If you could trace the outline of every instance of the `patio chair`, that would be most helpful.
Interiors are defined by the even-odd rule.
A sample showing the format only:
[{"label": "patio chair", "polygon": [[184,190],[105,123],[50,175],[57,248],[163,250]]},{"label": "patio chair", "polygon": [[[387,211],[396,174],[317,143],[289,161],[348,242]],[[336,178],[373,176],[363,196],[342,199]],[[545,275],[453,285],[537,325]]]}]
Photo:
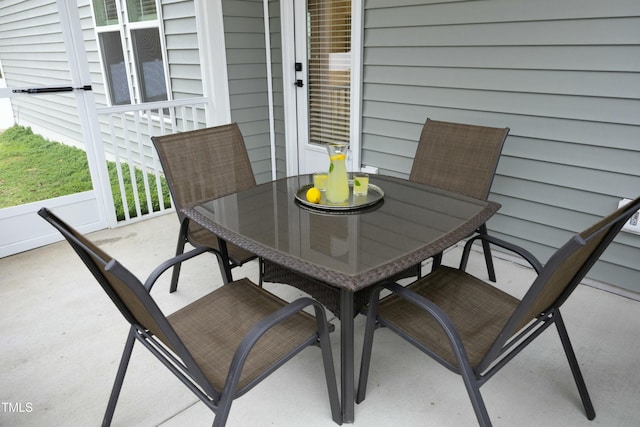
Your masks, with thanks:
[{"label": "patio chair", "polygon": [[[441,266],[423,278],[404,288],[396,284],[386,284],[375,288],[370,299],[357,397],[359,403],[365,399],[374,335],[377,326],[385,326],[452,371],[462,376],[479,424],[487,427],[491,422],[480,392],[480,387],[522,350],[551,325],[556,326],[588,419],[595,419],[595,411],[592,404],[560,312],[561,307],[625,223],[640,207],[640,197],[631,203],[619,209],[581,233],[574,236],[551,256],[544,266],[531,254],[523,249],[489,235],[478,235],[469,240],[464,248],[460,269]],[[537,277],[520,300],[465,272],[471,246],[474,239],[481,239],[518,254],[531,264],[537,273]],[[392,292],[387,298],[377,301],[382,288]]]},{"label": "patio chair", "polygon": [[[409,179],[416,182],[441,188],[476,198],[487,200],[504,143],[510,128],[497,128],[431,120],[427,118],[422,131]],[[496,281],[490,246],[487,242],[482,241],[483,249],[490,280]],[[433,257],[432,270],[441,264],[442,252]],[[485,223],[476,232],[487,235],[487,228]]]},{"label": "patio chair", "polygon": [[[253,254],[231,243],[222,243],[213,233],[190,221],[181,211],[184,207],[194,206],[212,199],[253,187],[256,183],[241,132],[237,124],[231,124],[161,136],[151,137],[160,159],[181,225],[177,244],[176,255],[181,255],[187,242],[196,247],[205,248],[217,256],[223,278],[227,282],[232,280],[231,269],[257,257]],[[264,282],[283,283],[302,290],[327,307],[337,315],[339,311],[339,290],[314,279],[297,273],[266,260],[260,260],[260,286]],[[170,292],[176,292],[181,263],[177,263],[173,268]],[[357,299],[357,311],[365,304],[368,296],[363,293]]]},{"label": "patio chair", "polygon": [[[341,424],[341,413],[326,317],[322,305],[309,298],[301,298],[289,304],[244,278],[223,286],[166,317],[150,295],[151,288],[162,273],[176,264],[187,260],[206,251],[205,247],[199,247],[160,264],[151,274],[143,285],[130,271],[48,210],[43,207],[38,213],[63,235],[131,326],[102,425],[107,427],[111,422],[135,341],[139,341],[215,413],[213,426],[224,426],[233,400],[244,394],[306,347],[319,345],[323,360],[332,416],[336,423]],[[303,311],[304,307],[314,307],[315,317]]]},{"label": "patio chair", "polygon": [[[230,270],[256,258],[255,255],[231,243],[226,244],[227,255],[222,253],[219,241],[216,235],[189,220],[180,210],[194,206],[206,201],[253,187],[256,183],[242,135],[237,124],[231,124],[160,136],[155,136],[151,138],[159,157],[181,226],[177,242],[176,255],[182,254],[187,242],[196,247],[205,247],[217,257],[225,283],[232,280]],[[170,292],[176,292],[181,264],[174,265],[171,282]]]}]

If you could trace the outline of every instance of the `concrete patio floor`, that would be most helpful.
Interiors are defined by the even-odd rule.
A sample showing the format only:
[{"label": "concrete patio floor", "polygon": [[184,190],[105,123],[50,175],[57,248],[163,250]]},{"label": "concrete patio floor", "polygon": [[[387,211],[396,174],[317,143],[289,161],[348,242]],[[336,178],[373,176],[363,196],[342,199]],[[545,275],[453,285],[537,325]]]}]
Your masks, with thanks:
[{"label": "concrete patio floor", "polygon": [[[84,426],[100,424],[129,327],[65,241],[0,260],[0,348],[0,426]],[[564,307],[564,317],[598,416],[592,422],[587,420],[555,330],[551,328],[481,389],[494,426],[638,426],[640,419],[640,302],[582,284]],[[355,411],[355,426],[471,426],[477,424],[461,379],[387,331],[377,331],[367,398]],[[307,349],[246,395],[234,402],[227,426],[332,426],[318,349]],[[140,346],[135,348],[115,414],[113,426],[210,426],[214,415]],[[93,233],[88,236],[143,279],[157,264],[173,255],[178,226],[175,215],[166,215],[121,228]],[[184,264],[178,293],[168,294],[169,275],[164,275],[152,293],[168,314],[222,284],[214,257],[206,254]],[[496,260],[499,287],[513,287],[516,296],[532,280],[532,271],[508,260]],[[268,284],[268,288],[290,300],[300,293],[288,286]],[[469,271],[485,278],[486,274],[480,254],[473,254]],[[235,277],[247,276],[257,281],[257,262],[233,271]],[[356,317],[356,364],[358,368],[364,316]],[[332,319],[338,330],[331,335],[336,366],[339,373],[339,321]],[[459,248],[446,253],[444,264],[455,265],[459,259]]]}]

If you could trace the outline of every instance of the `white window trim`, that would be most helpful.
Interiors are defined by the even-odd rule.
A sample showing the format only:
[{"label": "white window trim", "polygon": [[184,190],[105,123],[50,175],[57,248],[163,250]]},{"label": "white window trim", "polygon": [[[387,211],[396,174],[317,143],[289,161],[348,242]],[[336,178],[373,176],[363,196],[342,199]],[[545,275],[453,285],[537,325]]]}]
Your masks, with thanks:
[{"label": "white window trim", "polygon": [[351,94],[350,105],[351,117],[356,119],[351,120],[350,138],[352,150],[350,151],[353,158],[352,164],[359,170],[362,165],[362,147],[361,143],[362,127],[362,87],[363,65],[363,48],[364,26],[364,0],[352,0],[352,14],[351,23],[352,27],[351,42],[352,56],[351,71],[350,94]]}]

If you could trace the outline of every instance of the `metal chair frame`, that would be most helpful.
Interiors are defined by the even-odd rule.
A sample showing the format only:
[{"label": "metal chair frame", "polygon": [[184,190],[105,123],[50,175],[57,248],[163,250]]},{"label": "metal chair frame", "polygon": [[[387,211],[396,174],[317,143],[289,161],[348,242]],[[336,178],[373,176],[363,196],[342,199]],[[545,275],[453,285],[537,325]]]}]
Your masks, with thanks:
[{"label": "metal chair frame", "polygon": [[[381,284],[374,289],[368,310],[363,352],[357,397],[358,404],[365,399],[375,328],[382,326],[387,327],[450,370],[461,375],[480,426],[490,426],[491,422],[479,388],[549,327],[555,324],[588,420],[594,419],[596,414],[566,329],[560,309],[617,234],[624,224],[640,207],[640,197],[628,205],[619,209],[584,232],[574,236],[553,255],[544,266],[527,250],[493,236],[477,235],[465,244],[459,270],[464,271],[467,265],[472,244],[478,239],[515,253],[527,261],[538,275],[524,297],[520,301],[493,343],[475,366],[471,365],[462,337],[448,314],[432,301],[412,291],[412,284],[406,288],[394,283]],[[446,335],[455,356],[455,364],[448,361],[425,344],[417,340],[400,325],[396,325],[378,314],[380,304],[379,295],[385,288],[405,301],[401,307],[412,304],[431,314]],[[531,312],[550,297],[543,295],[563,273],[568,262],[579,259],[584,249],[586,257],[582,260],[578,269],[570,272],[573,276],[561,287],[551,303],[531,319]],[[415,283],[429,281],[432,273]]]}]

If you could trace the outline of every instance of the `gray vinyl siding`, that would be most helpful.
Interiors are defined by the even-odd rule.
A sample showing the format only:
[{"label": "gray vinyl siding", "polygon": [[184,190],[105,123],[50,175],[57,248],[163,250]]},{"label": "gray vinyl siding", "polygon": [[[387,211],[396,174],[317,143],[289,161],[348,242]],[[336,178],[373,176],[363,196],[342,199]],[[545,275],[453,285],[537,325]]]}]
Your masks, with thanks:
[{"label": "gray vinyl siding", "polygon": [[262,1],[224,0],[223,8],[231,113],[231,119],[238,123],[244,138],[257,182],[265,182],[271,180],[271,158],[267,85],[267,76],[264,29],[264,11]]},{"label": "gray vinyl siding", "polygon": [[171,88],[173,99],[179,99],[203,96],[202,80],[198,44],[198,40],[194,1],[174,0],[161,0],[165,41]]},{"label": "gray vinyl siding", "polygon": [[[16,87],[70,85],[71,79],[66,51],[61,32],[57,6],[55,0],[40,0],[27,2],[14,0],[3,0],[0,6],[0,60],[3,66],[7,85]],[[71,93],[18,97],[12,99],[14,114],[17,124],[31,127],[48,138],[64,141],[77,146],[82,146],[82,138],[75,98]]]},{"label": "gray vinyl siding", "polygon": [[[362,163],[379,167],[381,173],[405,177],[409,174],[422,126],[426,118],[511,128],[489,198],[502,204],[502,209],[488,224],[491,233],[525,246],[543,261],[570,237],[617,207],[619,198],[640,196],[640,3],[636,0],[542,0],[428,1],[370,0],[365,3]],[[622,232],[590,273],[591,278],[640,292],[640,236]]]}]

